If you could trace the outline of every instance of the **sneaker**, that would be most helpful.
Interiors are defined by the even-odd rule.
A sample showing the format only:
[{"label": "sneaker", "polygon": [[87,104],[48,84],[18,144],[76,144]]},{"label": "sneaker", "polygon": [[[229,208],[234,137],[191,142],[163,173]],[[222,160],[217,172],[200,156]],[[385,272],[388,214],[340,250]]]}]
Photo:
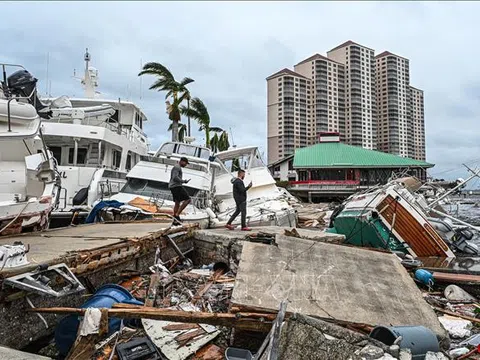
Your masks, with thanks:
[{"label": "sneaker", "polygon": [[179,216],[174,216],[173,219],[173,225],[177,226],[178,225],[182,225],[181,222],[181,220]]},{"label": "sneaker", "polygon": [[226,228],[229,230],[234,230],[234,226],[230,224],[225,225],[225,229]]},{"label": "sneaker", "polygon": [[252,229],[248,227],[244,227],[240,230],[245,231],[251,231]]}]

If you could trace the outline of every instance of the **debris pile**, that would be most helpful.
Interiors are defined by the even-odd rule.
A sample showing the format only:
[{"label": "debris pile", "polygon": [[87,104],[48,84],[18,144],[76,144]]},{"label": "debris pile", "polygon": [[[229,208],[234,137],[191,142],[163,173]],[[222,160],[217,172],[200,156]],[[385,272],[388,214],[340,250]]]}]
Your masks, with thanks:
[{"label": "debris pile", "polygon": [[304,203],[298,204],[293,207],[297,210],[298,218],[298,226],[302,228],[311,228],[324,229],[329,226],[329,221],[332,210],[333,204],[321,203]]}]

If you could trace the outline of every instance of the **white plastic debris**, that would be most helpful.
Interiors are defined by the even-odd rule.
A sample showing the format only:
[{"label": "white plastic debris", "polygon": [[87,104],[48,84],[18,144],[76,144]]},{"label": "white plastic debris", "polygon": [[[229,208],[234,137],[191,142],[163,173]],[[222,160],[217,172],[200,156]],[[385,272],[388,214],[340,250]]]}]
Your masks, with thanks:
[{"label": "white plastic debris", "polygon": [[92,334],[96,334],[99,332],[101,316],[101,311],[97,308],[87,308],[82,321],[80,327],[79,335],[86,336]]},{"label": "white plastic debris", "polygon": [[449,360],[449,358],[447,356],[440,352],[437,353],[433,352],[427,352],[425,358],[425,360]]},{"label": "white plastic debris", "polygon": [[450,285],[445,288],[444,294],[446,298],[450,301],[459,302],[475,302],[476,298],[471,295],[467,292],[458,286],[456,285]]},{"label": "white plastic debris", "polygon": [[476,346],[480,345],[480,334],[476,334],[458,344],[461,346],[471,345],[472,346]]},{"label": "white plastic debris", "polygon": [[469,349],[465,347],[461,347],[461,348],[454,349],[450,351],[449,350],[449,355],[455,358],[463,355],[469,352]]},{"label": "white plastic debris", "polygon": [[470,329],[472,328],[472,324],[470,321],[457,318],[449,316],[442,316],[438,318],[441,323],[446,330],[452,338],[463,338],[471,335]]}]

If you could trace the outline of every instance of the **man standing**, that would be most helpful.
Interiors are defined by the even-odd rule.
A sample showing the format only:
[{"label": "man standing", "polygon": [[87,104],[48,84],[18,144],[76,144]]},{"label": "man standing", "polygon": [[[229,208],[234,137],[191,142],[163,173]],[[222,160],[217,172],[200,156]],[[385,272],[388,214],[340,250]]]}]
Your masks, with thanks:
[{"label": "man standing", "polygon": [[229,230],[234,230],[234,225],[230,225],[241,212],[241,231],[250,231],[251,229],[246,226],[246,208],[247,192],[252,186],[252,181],[246,188],[243,181],[245,175],[245,171],[240,169],[237,174],[237,178],[233,182],[233,195],[236,205],[236,209],[227,223],[226,226]]},{"label": "man standing", "polygon": [[171,175],[169,184],[169,188],[172,194],[173,200],[175,203],[173,213],[174,220],[173,225],[179,225],[181,221],[180,214],[191,201],[190,197],[183,185],[184,184],[188,183],[191,179],[182,180],[183,174],[182,168],[186,167],[189,163],[188,158],[182,157],[179,162],[179,163],[174,166],[171,171]]}]

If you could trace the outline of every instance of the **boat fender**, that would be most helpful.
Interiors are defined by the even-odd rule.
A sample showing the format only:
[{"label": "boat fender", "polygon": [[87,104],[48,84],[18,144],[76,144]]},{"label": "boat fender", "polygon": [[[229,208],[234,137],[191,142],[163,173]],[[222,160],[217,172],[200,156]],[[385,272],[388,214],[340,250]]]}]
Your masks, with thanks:
[{"label": "boat fender", "polygon": [[415,278],[422,283],[426,285],[432,285],[434,280],[433,274],[430,272],[426,270],[422,269],[419,269],[415,271]]},{"label": "boat fender", "polygon": [[206,210],[207,213],[212,220],[215,219],[216,219],[216,215],[215,214],[212,210],[211,208],[207,207]]},{"label": "boat fender", "polygon": [[88,197],[89,186],[84,188],[80,189],[75,195],[72,200],[72,204],[77,206],[85,203]]}]

